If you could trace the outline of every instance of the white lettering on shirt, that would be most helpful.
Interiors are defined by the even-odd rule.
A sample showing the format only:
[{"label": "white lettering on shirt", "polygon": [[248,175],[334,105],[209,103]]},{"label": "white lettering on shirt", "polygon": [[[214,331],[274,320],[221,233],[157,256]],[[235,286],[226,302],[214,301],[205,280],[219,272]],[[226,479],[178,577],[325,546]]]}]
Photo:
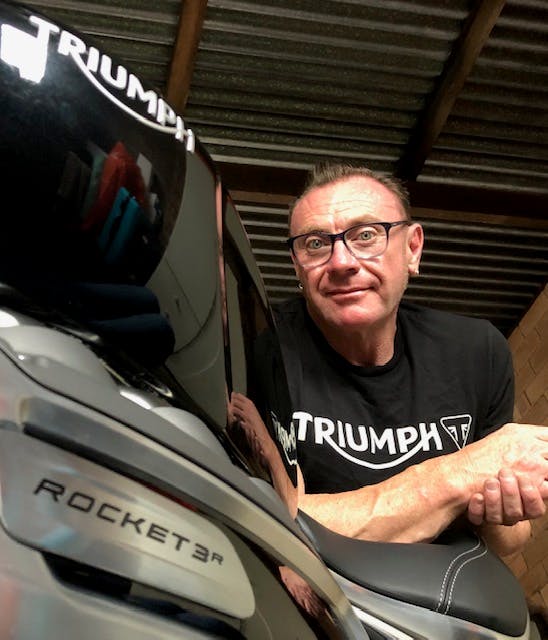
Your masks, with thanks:
[{"label": "white lettering on shirt", "polygon": [[[417,425],[406,425],[398,427],[386,427],[378,431],[373,426],[361,425],[355,426],[348,422],[313,415],[303,411],[296,411],[292,416],[297,425],[297,439],[302,442],[307,441],[319,446],[329,446],[342,457],[358,465],[374,469],[384,469],[398,466],[422,451],[443,451],[443,442],[438,424],[434,422],[422,422]],[[440,424],[459,449],[465,445],[469,435],[472,418],[468,413],[440,418]],[[391,460],[379,462],[359,458],[352,454],[369,452],[372,456],[379,453],[395,457]]]}]

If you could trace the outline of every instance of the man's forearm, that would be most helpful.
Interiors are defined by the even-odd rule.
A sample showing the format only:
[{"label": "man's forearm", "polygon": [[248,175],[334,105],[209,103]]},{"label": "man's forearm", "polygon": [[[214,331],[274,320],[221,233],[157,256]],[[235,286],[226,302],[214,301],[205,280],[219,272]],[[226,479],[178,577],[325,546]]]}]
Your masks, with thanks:
[{"label": "man's forearm", "polygon": [[351,491],[332,494],[304,494],[300,498],[298,507],[329,528],[344,535],[368,540],[396,542],[429,542],[445,529],[466,508],[472,492],[465,476],[459,472],[459,453],[424,461],[383,482]]},{"label": "man's forearm", "polygon": [[432,540],[458,516],[466,510],[473,495],[482,492],[485,481],[498,475],[503,466],[517,476],[525,474],[536,496],[536,502],[548,499],[548,427],[512,423],[454,453],[424,461],[383,482],[352,491],[334,494],[300,495],[299,507],[328,527],[345,535],[371,540],[414,542]]}]

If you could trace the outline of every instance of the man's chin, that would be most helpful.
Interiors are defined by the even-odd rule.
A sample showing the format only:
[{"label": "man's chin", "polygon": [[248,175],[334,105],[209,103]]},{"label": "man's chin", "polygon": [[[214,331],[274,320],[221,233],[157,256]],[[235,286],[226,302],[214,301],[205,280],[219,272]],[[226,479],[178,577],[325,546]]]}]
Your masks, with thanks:
[{"label": "man's chin", "polygon": [[380,321],[385,315],[384,311],[373,306],[363,307],[347,305],[332,310],[328,317],[331,325],[341,329],[351,330],[368,326],[373,325]]},{"label": "man's chin", "polygon": [[364,295],[351,299],[345,296],[322,298],[319,304],[308,304],[308,309],[311,316],[318,326],[327,326],[336,327],[341,330],[346,329],[350,330],[376,324],[386,315],[386,311],[383,305],[379,304],[379,300],[374,300],[373,296],[369,296],[367,301],[364,300]]}]

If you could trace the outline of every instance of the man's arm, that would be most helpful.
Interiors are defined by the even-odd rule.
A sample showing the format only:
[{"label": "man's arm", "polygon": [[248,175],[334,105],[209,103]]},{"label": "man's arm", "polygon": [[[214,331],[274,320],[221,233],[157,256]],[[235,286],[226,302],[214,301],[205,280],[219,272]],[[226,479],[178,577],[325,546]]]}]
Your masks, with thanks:
[{"label": "man's arm", "polygon": [[455,453],[424,461],[383,482],[351,491],[332,494],[301,494],[298,507],[328,527],[345,535],[370,540],[401,542],[430,542],[461,514],[465,512],[473,496],[483,492],[486,481],[497,476],[502,468],[507,468],[518,476],[527,476],[543,501],[548,499],[548,427],[510,423],[493,433]]},{"label": "man's arm", "polygon": [[530,539],[531,531],[529,520],[541,517],[546,511],[546,506],[542,498],[541,491],[533,483],[527,474],[515,474],[509,469],[501,469],[497,477],[488,479],[485,483],[483,493],[474,494],[468,506],[467,516],[470,522],[478,527],[479,532],[491,548],[502,556],[509,555],[520,549]]},{"label": "man's arm", "polygon": [[450,466],[450,456],[443,456],[437,459],[427,460],[377,484],[350,491],[331,494],[310,494],[302,493],[299,497],[299,508],[327,527],[341,534],[366,540],[392,542],[430,542],[461,513],[466,503],[466,493],[457,478],[446,472]]},{"label": "man's arm", "polygon": [[485,523],[478,529],[478,533],[490,549],[500,556],[505,557],[509,556],[523,548],[531,536],[531,526],[529,520],[524,520],[510,526]]}]

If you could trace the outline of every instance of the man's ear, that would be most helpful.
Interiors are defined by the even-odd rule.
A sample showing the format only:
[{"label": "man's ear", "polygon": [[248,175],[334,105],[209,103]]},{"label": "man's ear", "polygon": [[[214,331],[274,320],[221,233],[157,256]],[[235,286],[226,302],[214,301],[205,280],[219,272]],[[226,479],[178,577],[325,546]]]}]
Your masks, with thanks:
[{"label": "man's ear", "polygon": [[417,223],[412,223],[408,229],[407,244],[407,250],[408,270],[410,275],[415,275],[419,273],[419,268],[424,242],[424,234],[422,226]]},{"label": "man's ear", "polygon": [[301,281],[301,277],[300,268],[296,261],[292,252],[290,250],[290,256],[293,266],[296,277],[299,282]]}]

